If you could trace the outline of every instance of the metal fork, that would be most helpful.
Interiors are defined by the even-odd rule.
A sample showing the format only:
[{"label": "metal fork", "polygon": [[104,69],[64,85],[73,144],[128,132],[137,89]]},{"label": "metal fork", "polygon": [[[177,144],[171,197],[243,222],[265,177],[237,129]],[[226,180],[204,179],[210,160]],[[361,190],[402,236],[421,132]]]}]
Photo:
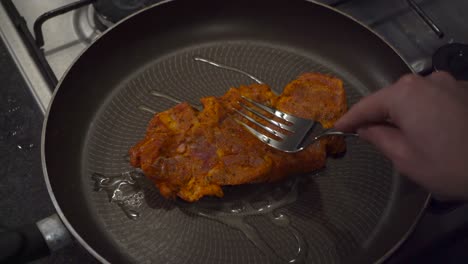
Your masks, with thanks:
[{"label": "metal fork", "polygon": [[[283,112],[265,105],[261,104],[243,96],[242,97],[243,99],[262,110],[271,114],[278,118],[280,121],[273,120],[273,119],[266,116],[255,109],[240,102],[241,107],[249,112],[275,126],[278,129],[274,129],[264,125],[248,115],[236,109],[233,109],[243,117],[276,137],[277,139],[256,130],[246,123],[238,119],[235,120],[247,129],[251,133],[263,142],[276,149],[286,152],[294,153],[302,150],[309,145],[323,137],[328,136],[335,135],[347,137],[358,137],[358,134],[352,133],[346,133],[338,131],[332,128],[328,129],[323,128],[321,124],[313,120],[297,117]],[[287,131],[286,133],[280,130]]]}]

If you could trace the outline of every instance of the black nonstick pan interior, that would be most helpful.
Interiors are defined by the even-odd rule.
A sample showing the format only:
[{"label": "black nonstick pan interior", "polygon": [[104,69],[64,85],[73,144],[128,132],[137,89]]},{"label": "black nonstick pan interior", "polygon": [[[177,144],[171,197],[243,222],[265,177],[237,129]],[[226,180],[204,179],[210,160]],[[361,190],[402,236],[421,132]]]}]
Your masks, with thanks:
[{"label": "black nonstick pan interior", "polygon": [[[196,106],[202,96],[221,95],[231,87],[253,83],[252,79],[238,72],[221,69],[193,59],[199,57],[240,69],[257,77],[279,93],[286,84],[302,73],[314,71],[333,75],[343,79],[350,106],[367,94],[391,83],[410,70],[398,54],[370,30],[336,11],[315,3],[304,1],[255,1],[175,0],[149,9],[123,22],[102,36],[77,60],[60,84],[49,111],[43,146],[48,182],[61,217],[79,240],[100,260],[116,263],[264,263],[295,261],[309,263],[362,263],[379,261],[387,257],[408,234],[424,209],[428,195],[394,171],[391,163],[372,147],[361,141],[349,141],[347,154],[341,159],[329,159],[325,170],[309,175],[302,175],[278,184],[251,185],[227,188],[225,199],[209,198],[194,204],[167,200],[142,179],[140,186],[145,198],[137,209],[140,217],[130,220],[116,203],[110,203],[105,191],[95,192],[92,175],[96,173],[110,177],[131,171],[126,154],[129,148],[142,138],[152,114],[146,110],[162,111],[175,105],[174,99],[188,102]],[[151,96],[154,90],[173,99]]]}]

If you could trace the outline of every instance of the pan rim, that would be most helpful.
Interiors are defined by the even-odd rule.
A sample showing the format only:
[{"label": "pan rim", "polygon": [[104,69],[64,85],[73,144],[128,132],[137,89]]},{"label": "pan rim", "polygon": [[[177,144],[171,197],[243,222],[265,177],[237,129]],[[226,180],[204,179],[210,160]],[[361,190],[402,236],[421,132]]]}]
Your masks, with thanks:
[{"label": "pan rim", "polygon": [[[107,29],[103,33],[93,40],[91,44],[81,51],[80,53],[73,61],[61,77],[51,96],[51,99],[47,108],[42,126],[41,139],[41,163],[46,187],[57,214],[65,226],[75,239],[94,257],[101,263],[110,263],[110,262],[93,249],[80,235],[73,227],[61,209],[53,191],[48,174],[46,166],[45,147],[47,124],[50,112],[56,96],[69,72],[80,58],[98,41],[119,25],[148,10],[178,0],[165,0],[145,8],[123,19]],[[397,55],[412,73],[416,73],[410,65],[396,48],[375,31],[368,26],[359,21],[353,17],[337,9],[315,0],[302,0],[322,7],[339,14],[347,18],[364,28],[378,38]],[[385,261],[397,251],[413,232],[426,210],[433,194],[427,193],[426,199],[414,221],[402,238],[397,242],[383,255],[373,263],[382,263]]]}]

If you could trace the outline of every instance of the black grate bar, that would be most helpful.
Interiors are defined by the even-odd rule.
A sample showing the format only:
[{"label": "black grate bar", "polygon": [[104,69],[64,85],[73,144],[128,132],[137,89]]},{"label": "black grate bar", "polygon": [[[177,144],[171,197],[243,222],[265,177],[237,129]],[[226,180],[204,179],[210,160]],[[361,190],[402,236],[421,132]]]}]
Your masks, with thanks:
[{"label": "black grate bar", "polygon": [[432,30],[440,39],[444,37],[444,33],[434,22],[418,4],[413,0],[407,0],[408,4],[419,16]]},{"label": "black grate bar", "polygon": [[96,1],[97,0],[81,0],[61,7],[47,12],[38,17],[33,26],[37,45],[40,47],[44,47],[44,39],[42,30],[42,26],[47,20],[74,10],[90,4]]},{"label": "black grate bar", "polygon": [[25,20],[19,13],[15,6],[12,2],[12,0],[2,0],[3,5],[15,26],[18,30],[22,39],[25,43],[28,49],[29,53],[32,57],[34,61],[39,67],[39,69],[43,75],[50,88],[54,89],[58,82],[58,80],[46,59],[42,50],[37,46],[34,38],[28,28]]}]

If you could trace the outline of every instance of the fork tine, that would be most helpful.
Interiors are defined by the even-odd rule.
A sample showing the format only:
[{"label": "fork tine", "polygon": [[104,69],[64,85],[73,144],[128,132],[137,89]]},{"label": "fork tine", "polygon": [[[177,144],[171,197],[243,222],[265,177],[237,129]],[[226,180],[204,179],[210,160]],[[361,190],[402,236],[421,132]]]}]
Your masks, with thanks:
[{"label": "fork tine", "polygon": [[262,109],[267,112],[272,114],[281,119],[289,122],[293,122],[297,120],[297,118],[288,114],[278,110],[262,104],[254,101],[244,96],[241,96],[243,99]]},{"label": "fork tine", "polygon": [[280,132],[270,128],[264,125],[247,115],[236,109],[234,109],[236,112],[251,122],[265,130],[274,135],[278,137],[283,139],[286,135]]},{"label": "fork tine", "polygon": [[237,119],[234,119],[237,123],[241,125],[245,128],[251,133],[264,143],[272,147],[277,149],[281,149],[280,146],[281,146],[281,142],[272,138],[269,137],[257,131],[245,123]]},{"label": "fork tine", "polygon": [[290,127],[292,126],[282,123],[278,122],[267,117],[262,114],[254,109],[240,102],[241,107],[242,107],[246,110],[254,114],[258,117],[282,129],[286,130],[290,132],[296,132]]}]

